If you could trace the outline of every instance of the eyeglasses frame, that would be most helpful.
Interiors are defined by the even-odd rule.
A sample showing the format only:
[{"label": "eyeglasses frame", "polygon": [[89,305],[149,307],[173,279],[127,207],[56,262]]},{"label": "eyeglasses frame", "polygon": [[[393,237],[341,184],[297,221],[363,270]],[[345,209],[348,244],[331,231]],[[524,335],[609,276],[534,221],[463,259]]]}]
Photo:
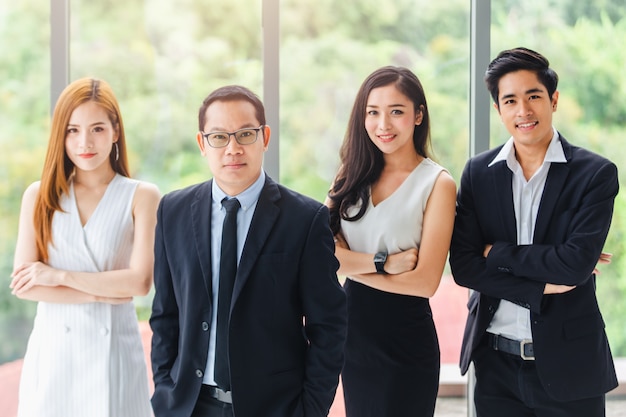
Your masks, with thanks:
[{"label": "eyeglasses frame", "polygon": [[[217,131],[206,133],[203,131],[200,132],[203,137],[208,145],[212,148],[218,149],[226,147],[229,145],[232,135],[240,146],[251,145],[257,141],[259,132],[266,126],[261,124],[258,128],[245,128],[239,129],[233,132]],[[236,134],[242,131],[246,131],[247,130],[255,130],[255,141],[248,143],[241,143],[237,138]],[[228,136],[228,141],[222,146],[213,146],[209,141],[208,137],[215,134],[223,134]]]}]

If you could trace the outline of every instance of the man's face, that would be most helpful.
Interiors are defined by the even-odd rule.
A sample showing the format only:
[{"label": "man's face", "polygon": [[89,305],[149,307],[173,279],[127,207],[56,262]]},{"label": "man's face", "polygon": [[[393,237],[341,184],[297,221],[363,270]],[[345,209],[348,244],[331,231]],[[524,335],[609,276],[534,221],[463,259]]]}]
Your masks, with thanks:
[{"label": "man's face", "polygon": [[547,147],[553,135],[552,126],[552,115],[556,109],[558,98],[558,91],[554,92],[551,100],[546,88],[539,80],[535,72],[525,70],[521,70],[507,74],[499,80],[499,105],[494,105],[500,116],[503,124],[514,139],[516,148],[523,147],[531,148],[538,147]]},{"label": "man's face", "polygon": [[[264,153],[269,145],[270,131],[269,126],[264,126],[258,134],[258,139],[253,143],[241,146],[236,140],[234,135],[230,135],[228,145],[220,148],[214,148],[209,145],[200,131],[197,135],[197,142],[202,155],[207,161],[214,178],[221,189],[229,195],[233,196],[241,193],[257,180],[261,172]],[[206,110],[206,121],[203,129],[203,133],[222,132],[233,132],[246,128],[258,128],[260,124],[256,117],[254,106],[249,102],[242,100],[232,101],[214,101]]]}]

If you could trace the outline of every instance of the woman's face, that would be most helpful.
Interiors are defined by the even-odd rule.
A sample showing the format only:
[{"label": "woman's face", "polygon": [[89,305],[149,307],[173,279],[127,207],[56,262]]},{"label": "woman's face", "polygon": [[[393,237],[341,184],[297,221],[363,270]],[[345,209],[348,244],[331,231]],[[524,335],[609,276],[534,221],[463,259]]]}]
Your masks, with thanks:
[{"label": "woman's face", "polygon": [[66,153],[77,169],[88,171],[96,170],[105,164],[110,167],[109,158],[113,145],[118,139],[118,131],[113,125],[106,112],[100,105],[93,101],[88,101],[78,106],[72,113],[66,130],[65,143]]},{"label": "woman's face", "polygon": [[397,89],[395,84],[374,88],[369,94],[366,107],[365,128],[372,142],[385,154],[392,154],[399,151],[405,151],[410,147],[414,152],[413,137],[414,127],[422,122],[423,114],[421,110],[416,112],[412,101]]}]

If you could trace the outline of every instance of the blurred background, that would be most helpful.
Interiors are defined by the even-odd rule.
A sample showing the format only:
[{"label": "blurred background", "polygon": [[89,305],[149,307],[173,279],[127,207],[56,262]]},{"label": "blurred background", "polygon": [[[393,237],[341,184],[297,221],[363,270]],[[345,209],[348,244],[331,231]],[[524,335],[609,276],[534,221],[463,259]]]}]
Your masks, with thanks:
[{"label": "blurred background", "polygon": [[[69,0],[69,53],[70,81],[87,75],[108,80],[118,96],[125,124],[133,177],[157,183],[162,193],[208,179],[211,175],[196,147],[197,112],[203,98],[214,88],[227,84],[243,84],[263,96],[263,48],[278,48],[279,105],[267,111],[278,115],[278,126],[272,126],[274,140],[279,139],[279,182],[323,202],[338,165],[338,153],[356,91],[365,77],[381,65],[406,66],[416,73],[424,85],[430,110],[435,159],[450,170],[457,183],[469,154],[470,2],[466,0],[433,1],[429,0],[280,0],[276,19],[264,23],[278,25],[279,45],[263,45],[262,18],[266,3],[259,0],[98,0]],[[621,185],[625,186],[626,88],[626,48],[621,47],[626,35],[626,5],[623,0],[530,0],[524,1],[500,0],[491,2],[491,59],[501,50],[523,45],[543,53],[560,76],[560,101],[554,124],[571,143],[592,149],[619,164]],[[34,315],[35,303],[18,300],[9,291],[21,196],[25,188],[40,177],[50,127],[51,56],[51,0],[0,0],[0,277],[0,364],[22,358]],[[613,223],[605,250],[614,254],[612,264],[601,266],[597,283],[600,302],[614,356],[626,358],[626,252],[626,202],[623,191],[616,200]],[[509,138],[492,108],[490,146],[497,146]],[[136,300],[140,320],[149,318],[151,295]],[[456,363],[457,356],[443,360]]]}]

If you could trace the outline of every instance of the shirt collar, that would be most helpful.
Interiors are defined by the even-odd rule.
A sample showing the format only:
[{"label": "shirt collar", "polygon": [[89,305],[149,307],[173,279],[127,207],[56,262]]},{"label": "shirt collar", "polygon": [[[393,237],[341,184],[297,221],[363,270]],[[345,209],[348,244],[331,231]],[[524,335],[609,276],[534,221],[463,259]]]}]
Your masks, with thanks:
[{"label": "shirt collar", "polygon": [[221,201],[226,197],[232,198],[236,197],[239,201],[243,210],[246,210],[254,205],[258,199],[265,182],[265,173],[261,169],[261,173],[255,182],[249,187],[238,195],[232,196],[227,195],[217,184],[215,180],[212,181],[212,198],[215,203],[221,204]]},{"label": "shirt collar", "polygon": [[[558,131],[553,126],[553,135],[544,158],[544,163],[547,162],[563,163],[567,162]],[[503,146],[499,152],[489,164],[488,167],[492,166],[498,162],[502,161],[506,161],[508,166],[512,169],[511,167],[518,165],[515,155],[514,142],[512,136]]]}]

